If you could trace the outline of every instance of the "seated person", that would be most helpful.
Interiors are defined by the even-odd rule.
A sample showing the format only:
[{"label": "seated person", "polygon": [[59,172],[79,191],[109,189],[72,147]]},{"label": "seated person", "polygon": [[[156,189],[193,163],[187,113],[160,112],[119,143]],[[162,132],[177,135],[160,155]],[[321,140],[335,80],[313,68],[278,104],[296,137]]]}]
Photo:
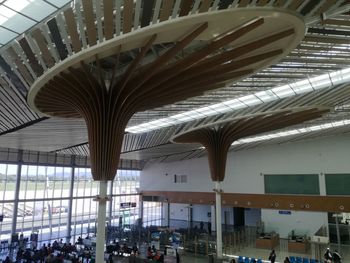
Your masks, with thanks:
[{"label": "seated person", "polygon": [[60,248],[59,244],[57,240],[55,240],[52,245],[52,249],[55,250],[59,250]]},{"label": "seated person", "polygon": [[148,247],[147,252],[147,259],[153,259],[153,253],[151,247]]},{"label": "seated person", "polygon": [[153,256],[153,260],[155,260],[157,262],[164,262],[164,255],[162,254],[158,251],[154,257]]},{"label": "seated person", "polygon": [[121,251],[120,252],[121,248],[119,244],[119,242],[116,242],[115,245],[115,250],[117,253],[117,255],[120,255]]},{"label": "seated person", "polygon": [[151,249],[152,251],[152,252],[156,254],[157,250],[153,244]]},{"label": "seated person", "polygon": [[131,254],[129,253],[131,252],[125,242],[123,245],[122,252],[127,254]]},{"label": "seated person", "polygon": [[138,255],[138,248],[136,243],[135,242],[132,248],[132,253],[136,255],[137,253]]}]

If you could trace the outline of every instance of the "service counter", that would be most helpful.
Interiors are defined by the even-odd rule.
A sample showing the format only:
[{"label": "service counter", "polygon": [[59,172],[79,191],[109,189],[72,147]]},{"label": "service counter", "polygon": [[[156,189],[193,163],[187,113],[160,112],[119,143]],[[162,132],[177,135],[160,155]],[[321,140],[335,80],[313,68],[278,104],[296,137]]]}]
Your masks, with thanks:
[{"label": "service counter", "polygon": [[297,241],[293,240],[289,240],[288,243],[288,252],[301,253],[306,253],[309,249],[309,242],[308,242],[304,240]]},{"label": "service counter", "polygon": [[269,249],[269,250],[273,249],[279,245],[279,235],[275,234],[264,234],[266,235],[261,235],[260,237],[256,239],[256,248]]}]

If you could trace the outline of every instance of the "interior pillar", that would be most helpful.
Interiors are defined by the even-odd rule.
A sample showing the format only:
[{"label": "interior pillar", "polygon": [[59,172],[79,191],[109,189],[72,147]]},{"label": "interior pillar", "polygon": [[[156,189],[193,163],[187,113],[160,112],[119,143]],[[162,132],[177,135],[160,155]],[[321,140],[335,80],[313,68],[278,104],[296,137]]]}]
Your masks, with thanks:
[{"label": "interior pillar", "polygon": [[220,181],[216,181],[215,183],[216,209],[216,233],[217,253],[217,258],[220,259],[221,259],[223,255],[222,252],[222,229],[221,210],[221,192],[222,192],[221,188]]},{"label": "interior pillar", "polygon": [[98,203],[98,209],[97,228],[96,249],[96,262],[100,263],[105,262],[104,259],[105,234],[106,222],[106,211],[107,191],[107,187],[108,181],[100,181],[99,198],[97,199]]}]

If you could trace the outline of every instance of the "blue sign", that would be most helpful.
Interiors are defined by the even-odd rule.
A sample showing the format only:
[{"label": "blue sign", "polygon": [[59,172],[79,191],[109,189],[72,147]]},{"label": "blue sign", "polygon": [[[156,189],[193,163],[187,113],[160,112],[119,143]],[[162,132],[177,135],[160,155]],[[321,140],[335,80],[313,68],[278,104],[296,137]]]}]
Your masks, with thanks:
[{"label": "blue sign", "polygon": [[279,214],[290,215],[291,215],[291,211],[279,211]]}]

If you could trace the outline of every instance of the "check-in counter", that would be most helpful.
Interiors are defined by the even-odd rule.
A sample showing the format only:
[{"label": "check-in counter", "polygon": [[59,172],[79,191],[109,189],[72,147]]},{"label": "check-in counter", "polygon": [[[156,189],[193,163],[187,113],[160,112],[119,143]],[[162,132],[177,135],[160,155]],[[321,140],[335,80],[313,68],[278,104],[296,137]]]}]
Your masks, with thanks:
[{"label": "check-in counter", "polygon": [[269,249],[273,249],[277,246],[279,245],[279,235],[275,234],[263,234],[265,235],[260,235],[259,238],[256,239],[256,248]]},{"label": "check-in counter", "polygon": [[309,249],[310,244],[309,243],[305,238],[295,238],[297,239],[289,240],[288,241],[288,252],[301,253],[306,253]]}]

